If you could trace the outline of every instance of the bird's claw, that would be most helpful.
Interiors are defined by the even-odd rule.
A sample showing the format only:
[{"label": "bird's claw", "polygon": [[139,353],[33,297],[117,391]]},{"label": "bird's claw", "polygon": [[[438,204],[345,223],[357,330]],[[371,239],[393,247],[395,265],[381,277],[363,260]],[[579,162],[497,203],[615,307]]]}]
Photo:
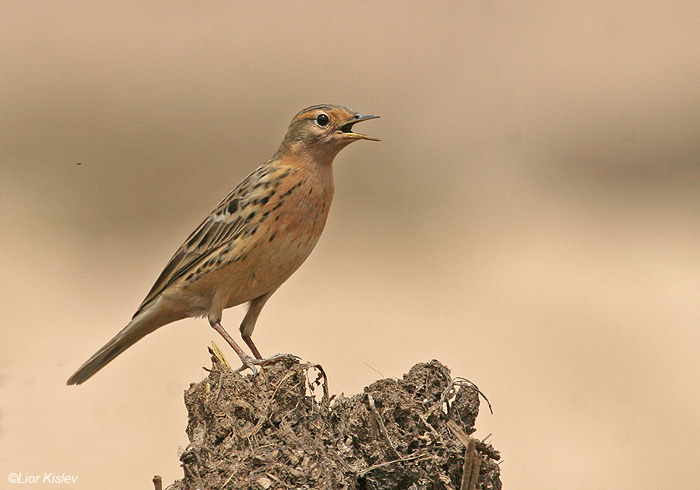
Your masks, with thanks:
[{"label": "bird's claw", "polygon": [[255,366],[265,366],[279,361],[284,359],[295,360],[300,360],[300,357],[287,353],[283,354],[280,353],[263,359],[256,359],[244,354],[240,358],[243,364],[233,372],[238,373],[250,368],[254,376],[258,374],[258,370]]}]

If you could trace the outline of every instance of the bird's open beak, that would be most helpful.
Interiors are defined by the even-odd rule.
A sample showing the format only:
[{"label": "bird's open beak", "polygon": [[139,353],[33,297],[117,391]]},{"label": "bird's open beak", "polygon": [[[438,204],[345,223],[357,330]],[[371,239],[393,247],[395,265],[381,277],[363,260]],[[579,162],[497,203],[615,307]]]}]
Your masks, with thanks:
[{"label": "bird's open beak", "polygon": [[379,116],[373,115],[368,115],[356,114],[338,130],[343,133],[345,137],[353,139],[364,139],[374,141],[380,141],[380,140],[363,134],[354,132],[352,129],[353,125],[359,122],[371,119],[379,118]]}]

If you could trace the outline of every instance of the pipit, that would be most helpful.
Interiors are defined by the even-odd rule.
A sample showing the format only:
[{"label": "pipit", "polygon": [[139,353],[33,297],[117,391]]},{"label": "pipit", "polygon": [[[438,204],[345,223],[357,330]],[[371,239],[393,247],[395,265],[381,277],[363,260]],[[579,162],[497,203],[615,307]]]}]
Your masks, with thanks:
[{"label": "pipit", "polygon": [[[67,384],[81,384],[134,343],[162,326],[187,317],[207,317],[210,324],[230,344],[243,363],[242,369],[250,368],[255,374],[257,368],[289,355],[279,354],[263,360],[251,337],[262,308],[271,296],[300,266],[310,254],[324,229],[334,192],[332,162],[341,149],[357,140],[379,140],[353,131],[353,124],[379,116],[359,114],[343,107],[331,105],[318,105],[304,109],[294,117],[278,150],[272,158],[252,172],[216,207],[177,250],[126,327],[98,351],[68,379]],[[241,336],[255,357],[248,356],[221,325],[223,309],[249,302],[248,309],[240,326]]]}]

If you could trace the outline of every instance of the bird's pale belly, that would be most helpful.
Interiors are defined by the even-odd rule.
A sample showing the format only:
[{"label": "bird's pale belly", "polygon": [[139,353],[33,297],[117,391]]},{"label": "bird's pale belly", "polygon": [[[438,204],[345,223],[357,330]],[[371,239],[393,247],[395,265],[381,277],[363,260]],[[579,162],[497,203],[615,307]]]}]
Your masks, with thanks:
[{"label": "bird's pale belly", "polygon": [[[297,206],[293,213],[284,215],[279,221],[286,224],[280,226],[273,220],[261,223],[254,235],[242,241],[241,246],[233,246],[229,255],[233,259],[224,262],[221,266],[189,283],[182,283],[168,294],[168,299],[183,306],[187,305],[185,316],[203,316],[218,308],[228,308],[247,302],[276,289],[298,269],[310,254],[318,241],[325,225],[328,206],[323,206],[324,212],[318,213],[318,206]],[[305,209],[316,209],[313,214],[305,213]]]},{"label": "bird's pale belly", "polygon": [[319,239],[321,233],[307,233],[300,235],[293,233],[278,232],[276,237],[265,247],[259,247],[252,249],[244,260],[236,262],[234,266],[223,269],[222,273],[226,276],[222,282],[228,297],[226,308],[246,302],[277,288],[295,272],[309,256]]}]

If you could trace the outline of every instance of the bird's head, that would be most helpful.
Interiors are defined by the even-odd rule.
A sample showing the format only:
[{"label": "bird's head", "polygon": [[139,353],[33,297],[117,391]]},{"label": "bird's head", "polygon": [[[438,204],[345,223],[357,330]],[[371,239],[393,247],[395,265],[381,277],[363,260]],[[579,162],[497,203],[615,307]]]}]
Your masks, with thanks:
[{"label": "bird's head", "polygon": [[307,108],[298,113],[293,119],[288,129],[280,150],[281,152],[298,151],[306,152],[322,156],[329,157],[331,161],[340,150],[349,144],[360,139],[379,141],[378,139],[353,131],[353,126],[359,122],[380,117],[373,115],[364,115],[340,106],[330,105],[315,105]]}]

